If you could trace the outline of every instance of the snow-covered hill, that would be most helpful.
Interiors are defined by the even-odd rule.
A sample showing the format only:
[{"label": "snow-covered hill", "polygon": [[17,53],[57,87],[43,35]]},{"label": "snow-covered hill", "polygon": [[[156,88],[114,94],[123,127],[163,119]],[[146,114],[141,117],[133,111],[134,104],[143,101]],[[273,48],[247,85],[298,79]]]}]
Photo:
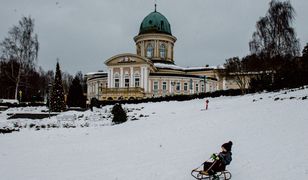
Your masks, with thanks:
[{"label": "snow-covered hill", "polygon": [[[221,144],[229,140],[233,140],[233,160],[228,169],[236,180],[308,179],[308,99],[308,89],[303,89],[292,91],[288,90],[275,93],[268,93],[231,97],[210,98],[209,110],[203,111],[205,99],[182,102],[167,102],[130,105],[123,106],[131,110],[130,116],[136,116],[140,120],[130,121],[123,124],[112,126],[108,125],[108,107],[92,112],[88,111],[83,114],[79,112],[66,112],[66,114],[77,114],[82,120],[76,128],[48,128],[38,131],[26,127],[15,133],[0,135],[0,179],[7,180],[99,180],[168,180],[172,179],[181,180],[193,179],[190,174],[191,169],[196,168],[213,153],[219,151]],[[82,129],[80,125],[85,121],[90,122],[89,127]],[[29,120],[20,120],[20,124],[29,122]],[[2,124],[9,124],[7,120],[1,120]],[[41,123],[55,120],[44,119]],[[7,118],[2,112],[2,118]]]}]

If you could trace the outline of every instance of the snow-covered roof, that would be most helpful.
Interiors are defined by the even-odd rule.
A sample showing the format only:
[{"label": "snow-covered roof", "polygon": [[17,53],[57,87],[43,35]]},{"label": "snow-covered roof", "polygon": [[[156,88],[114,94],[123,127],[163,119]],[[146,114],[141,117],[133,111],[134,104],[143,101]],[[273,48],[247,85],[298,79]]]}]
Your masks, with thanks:
[{"label": "snow-covered roof", "polygon": [[222,66],[212,66],[204,67],[206,66],[194,67],[182,67],[172,64],[156,63],[154,63],[154,66],[158,68],[169,69],[180,70],[184,71],[197,70],[202,70],[217,69],[224,69],[224,67]]},{"label": "snow-covered roof", "polygon": [[87,76],[96,75],[103,74],[107,74],[107,72],[99,71],[97,72],[91,72],[84,74]]}]

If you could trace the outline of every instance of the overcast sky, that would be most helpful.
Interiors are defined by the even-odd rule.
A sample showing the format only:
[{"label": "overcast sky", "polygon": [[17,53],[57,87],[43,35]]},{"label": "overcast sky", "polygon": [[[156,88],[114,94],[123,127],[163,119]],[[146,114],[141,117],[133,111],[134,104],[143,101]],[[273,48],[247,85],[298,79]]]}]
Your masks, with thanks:
[{"label": "overcast sky", "polygon": [[[9,28],[18,23],[22,16],[30,16],[35,19],[35,31],[38,35],[40,44],[38,65],[42,66],[44,70],[55,70],[56,58],[60,59],[61,70],[74,74],[80,70],[84,73],[100,70],[106,70],[104,61],[117,54],[129,52],[136,53],[133,37],[138,34],[140,25],[144,17],[154,10],[154,0],[29,0],[0,0],[0,38],[1,42],[7,35]],[[207,64],[214,66],[223,64],[227,58],[237,56],[242,57],[250,53],[248,44],[255,29],[256,21],[267,12],[270,0],[157,0],[157,10],[165,16],[171,25],[172,34],[178,39],[175,45],[175,64],[185,67],[192,66],[203,66]],[[290,0],[296,12],[296,19],[294,24],[302,49],[308,41],[308,0]]]}]

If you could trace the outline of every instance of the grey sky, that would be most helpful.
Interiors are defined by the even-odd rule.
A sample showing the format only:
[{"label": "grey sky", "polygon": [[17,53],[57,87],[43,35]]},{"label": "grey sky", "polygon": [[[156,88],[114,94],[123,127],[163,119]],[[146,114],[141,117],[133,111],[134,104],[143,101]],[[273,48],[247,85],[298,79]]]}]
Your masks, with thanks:
[{"label": "grey sky", "polygon": [[[39,35],[40,48],[38,65],[42,66],[44,70],[55,70],[56,58],[59,57],[62,71],[66,71],[73,74],[80,70],[84,73],[105,69],[104,61],[117,54],[126,52],[135,53],[135,44],[132,38],[138,34],[140,24],[144,17],[154,10],[154,0],[58,0],[52,1],[48,0],[0,0],[0,40],[2,41],[7,35],[8,30],[20,20],[22,16],[30,16],[35,19],[35,32]],[[248,43],[255,28],[256,21],[267,12],[269,0],[157,0],[158,6],[157,10],[167,17],[171,25],[172,33],[178,40],[175,45],[175,63],[180,66],[202,66],[206,64],[215,66],[224,63],[227,58],[235,56],[243,57],[249,53]],[[302,49],[308,41],[308,21],[307,0],[290,0],[296,11],[296,20],[294,24]]]}]

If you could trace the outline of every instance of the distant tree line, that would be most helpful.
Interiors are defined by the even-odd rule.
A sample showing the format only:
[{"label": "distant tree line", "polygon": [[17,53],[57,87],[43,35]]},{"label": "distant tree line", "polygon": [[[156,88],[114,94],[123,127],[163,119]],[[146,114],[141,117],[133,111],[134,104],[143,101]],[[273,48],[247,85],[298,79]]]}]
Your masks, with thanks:
[{"label": "distant tree line", "polygon": [[[228,76],[234,78],[244,94],[248,86],[251,91],[273,90],[285,88],[293,88],[308,84],[308,78],[306,78],[308,70],[308,57],[307,59],[308,43],[304,48],[302,52],[302,57],[300,54],[300,47],[299,40],[296,36],[295,29],[291,26],[295,18],[295,11],[289,1],[282,2],[276,0],[272,0],[269,4],[269,9],[266,15],[257,21],[256,26],[256,31],[252,34],[252,39],[249,43],[250,51],[251,54],[243,58],[235,57],[227,59],[225,65],[227,78]],[[250,77],[249,81],[243,77]]]},{"label": "distant tree line", "polygon": [[[57,63],[56,70],[56,74],[51,70],[45,71],[40,67],[37,68],[37,64],[39,47],[38,35],[34,33],[34,20],[30,17],[22,17],[18,24],[9,29],[8,35],[4,40],[0,42],[0,99],[15,99],[21,102],[35,102],[46,103],[47,99],[47,105],[53,105],[52,111],[61,111],[65,109],[66,105],[71,106],[85,107],[86,100],[84,95],[86,88],[85,80],[82,73],[78,72],[75,77],[66,72],[61,72],[59,63]],[[49,101],[49,98],[54,98],[53,100],[57,99],[59,91],[61,91],[63,96],[60,101]]]}]

